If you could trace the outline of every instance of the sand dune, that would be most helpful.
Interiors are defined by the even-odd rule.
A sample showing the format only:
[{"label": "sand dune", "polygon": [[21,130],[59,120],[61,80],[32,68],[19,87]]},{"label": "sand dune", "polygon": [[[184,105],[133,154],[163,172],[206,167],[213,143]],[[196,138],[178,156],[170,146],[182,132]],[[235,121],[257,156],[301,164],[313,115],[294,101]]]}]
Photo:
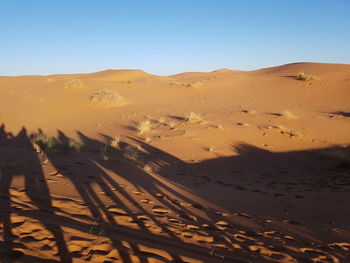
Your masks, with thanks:
[{"label": "sand dune", "polygon": [[140,70],[107,70],[95,73],[33,76],[0,77],[0,173],[0,220],[0,256],[2,262],[294,262],[350,262],[350,148],[350,89],[350,65],[310,63],[295,63],[260,70],[242,71],[223,69],[210,72],[190,72],[167,76],[155,76]]}]

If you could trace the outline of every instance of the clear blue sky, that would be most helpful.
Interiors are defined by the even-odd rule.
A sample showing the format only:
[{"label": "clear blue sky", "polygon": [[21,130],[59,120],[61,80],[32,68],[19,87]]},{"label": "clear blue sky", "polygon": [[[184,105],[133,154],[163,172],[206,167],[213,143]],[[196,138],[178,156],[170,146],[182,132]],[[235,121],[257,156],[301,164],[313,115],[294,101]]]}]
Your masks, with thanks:
[{"label": "clear blue sky", "polygon": [[150,73],[164,75],[188,71],[209,71],[221,68],[241,69],[246,70],[301,61],[350,63],[350,0],[182,0],[12,0],[0,0],[0,75],[44,74],[61,73],[93,72],[111,68],[115,69],[138,68]]}]

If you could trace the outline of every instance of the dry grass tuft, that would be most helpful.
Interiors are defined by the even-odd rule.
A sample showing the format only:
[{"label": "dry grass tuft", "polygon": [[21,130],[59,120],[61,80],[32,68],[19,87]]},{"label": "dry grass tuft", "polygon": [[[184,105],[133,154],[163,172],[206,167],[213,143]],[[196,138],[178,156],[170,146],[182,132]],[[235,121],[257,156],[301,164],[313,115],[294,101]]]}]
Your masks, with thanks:
[{"label": "dry grass tuft", "polygon": [[283,111],[280,115],[282,117],[289,119],[297,119],[298,117],[291,112],[292,111],[287,110]]},{"label": "dry grass tuft", "polygon": [[75,79],[68,81],[64,84],[64,88],[71,89],[79,88],[83,88],[84,86],[81,80],[79,79]]},{"label": "dry grass tuft", "polygon": [[145,120],[145,121],[140,122],[137,127],[137,129],[138,133],[142,134],[150,131],[151,129],[151,124],[149,120]]},{"label": "dry grass tuft", "polygon": [[121,140],[120,137],[120,135],[118,135],[114,136],[113,138],[111,138],[109,142],[110,146],[115,147],[113,148],[118,148]]},{"label": "dry grass tuft", "polygon": [[106,89],[94,94],[90,97],[90,102],[95,104],[114,105],[119,104],[124,99],[117,91],[113,90],[108,90]]},{"label": "dry grass tuft", "polygon": [[296,77],[297,80],[308,81],[317,79],[315,77],[311,75],[307,75],[303,72],[299,72],[296,76]]},{"label": "dry grass tuft", "polygon": [[136,163],[136,164],[141,166],[145,165],[145,157],[143,153],[136,147],[131,145],[127,145],[123,150],[122,153],[124,158],[131,161]]},{"label": "dry grass tuft", "polygon": [[41,133],[35,135],[31,137],[31,142],[34,148],[38,152],[40,152],[48,154],[69,154],[75,152],[79,152],[82,145],[72,139],[68,139],[65,141],[60,141],[53,137],[51,137]]},{"label": "dry grass tuft", "polygon": [[199,114],[192,112],[191,112],[186,119],[187,121],[191,123],[195,123],[202,122],[203,120],[202,116]]}]

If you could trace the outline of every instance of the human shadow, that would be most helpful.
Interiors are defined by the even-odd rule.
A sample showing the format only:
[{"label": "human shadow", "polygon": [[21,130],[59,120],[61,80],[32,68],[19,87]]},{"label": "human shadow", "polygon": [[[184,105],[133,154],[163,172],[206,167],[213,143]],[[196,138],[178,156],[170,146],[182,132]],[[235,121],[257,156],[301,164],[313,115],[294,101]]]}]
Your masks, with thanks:
[{"label": "human shadow", "polygon": [[[29,202],[37,208],[33,213],[33,218],[35,218],[37,213],[43,213],[49,215],[54,215],[54,210],[47,183],[44,177],[41,166],[41,162],[37,154],[33,149],[28,135],[26,129],[23,127],[17,136],[11,134],[6,132],[3,124],[0,128],[0,143],[3,147],[1,150],[3,156],[6,156],[1,165],[0,191],[1,197],[1,220],[4,228],[3,237],[5,249],[3,252],[3,260],[10,262],[17,260],[23,253],[15,249],[18,245],[12,241],[18,237],[12,233],[12,228],[19,225],[11,222],[11,213],[19,213],[21,209],[12,206],[13,201],[11,199],[10,191],[12,183],[15,177],[23,177],[24,183],[24,194],[29,198]],[[46,229],[52,234],[58,250],[57,254],[62,262],[72,262],[63,235],[63,231],[59,225],[49,224],[45,222],[41,222]],[[36,258],[37,263],[43,259]],[[49,260],[46,262],[54,262]]]},{"label": "human shadow", "polygon": [[[139,142],[145,151],[140,151],[134,146],[127,143],[121,142],[117,148],[99,140],[90,138],[81,132],[77,132],[80,140],[84,146],[80,153],[73,158],[47,153],[47,157],[52,165],[72,183],[91,213],[98,229],[104,228],[111,232],[110,226],[119,226],[118,230],[126,231],[116,220],[111,208],[121,208],[137,225],[141,231],[151,237],[156,236],[149,228],[150,222],[169,238],[163,242],[176,241],[180,243],[184,243],[174,231],[169,230],[169,218],[168,211],[180,216],[179,227],[180,234],[186,224],[195,224],[199,225],[207,223],[209,232],[217,236],[218,229],[211,225],[215,219],[215,213],[207,212],[202,205],[192,200],[182,193],[185,189],[178,186],[178,192],[173,183],[165,177],[160,177],[150,171],[145,167],[163,167],[178,164],[182,166],[182,172],[189,168],[189,165],[173,156],[163,153],[158,159],[157,154],[162,152],[146,144]],[[156,204],[151,209],[147,209],[135,198],[136,194],[151,196]],[[94,234],[108,236],[113,243],[114,248],[122,247],[121,240],[99,230]],[[64,143],[70,139],[62,132],[58,130],[58,141]],[[180,257],[176,253],[167,252],[175,262],[182,262]],[[64,167],[74,166],[73,163],[79,163],[80,167],[76,170],[60,169]],[[130,255],[126,253],[121,255],[123,262],[131,262]],[[131,249],[136,253],[141,253],[136,245],[131,245]],[[128,191],[120,182],[120,180],[128,182]],[[198,210],[206,214],[206,218],[197,215]],[[113,205],[106,205],[105,199],[112,201]],[[104,139],[110,139],[107,135]]]},{"label": "human shadow", "polygon": [[[94,235],[108,238],[119,253],[120,259],[124,262],[133,262],[133,256],[138,255],[142,262],[147,262],[150,255],[140,249],[140,245],[146,246],[151,243],[155,248],[167,250],[172,262],[183,262],[180,254],[191,255],[195,258],[205,258],[205,262],[240,262],[240,254],[214,245],[219,244],[224,247],[233,247],[230,240],[243,233],[257,238],[260,234],[239,220],[229,223],[225,227],[215,224],[220,220],[230,220],[221,213],[227,211],[232,213],[243,210],[239,205],[247,200],[223,202],[216,197],[223,194],[226,199],[240,193],[252,194],[258,206],[264,206],[263,196],[270,196],[275,199],[281,198],[274,194],[282,193],[289,197],[310,192],[335,191],[344,192],[350,184],[348,160],[341,154],[348,154],[347,149],[332,148],[287,152],[272,152],[247,144],[232,145],[236,155],[217,158],[194,163],[188,163],[158,148],[137,139],[128,138],[129,143],[119,142],[117,147],[110,144],[110,137],[102,135],[106,141],[91,138],[80,132],[76,133],[83,145],[79,153],[62,155],[49,151],[41,155],[60,174],[69,182],[81,198],[81,208],[86,206],[89,213],[85,216],[83,211],[72,214],[55,213],[58,208],[52,206],[52,200],[42,171],[40,158],[32,149],[27,133],[24,128],[18,136],[8,135],[2,125],[0,135],[0,145],[27,145],[31,170],[22,165],[11,168],[11,160],[0,159],[1,169],[1,194],[10,197],[10,187],[14,177],[18,175],[25,177],[25,192],[39,211],[22,211],[21,214],[37,219],[53,234],[62,262],[71,262],[73,257],[83,257],[78,253],[67,253],[67,241],[63,240],[62,227],[68,227]],[[180,237],[184,230],[189,236],[192,231],[185,228],[189,226],[198,228],[214,238],[208,254],[208,244],[189,244]],[[11,200],[2,198],[1,219],[4,226],[3,236],[6,244],[11,244],[13,239],[11,229]],[[57,142],[66,143],[72,140],[61,131],[58,131]],[[235,240],[248,250],[250,245],[256,245],[255,241],[248,238],[243,241]],[[266,258],[253,253],[247,256],[259,262],[269,262]],[[119,220],[119,216],[128,216],[128,225]],[[86,260],[101,252],[91,250]],[[224,210],[219,211],[207,204],[207,201]],[[197,202],[191,196],[199,197],[206,202]],[[142,197],[150,199],[145,203],[140,202]],[[124,240],[129,240],[129,247],[125,248]],[[214,186],[215,194],[208,192]],[[58,222],[48,225],[47,221]],[[16,251],[11,257],[19,256]],[[138,227],[130,228],[129,223]],[[151,227],[159,229],[155,233]],[[339,213],[340,218],[346,211]],[[280,226],[279,231],[286,230]],[[329,176],[336,174],[337,178]],[[44,221],[43,214],[47,216]]]}]

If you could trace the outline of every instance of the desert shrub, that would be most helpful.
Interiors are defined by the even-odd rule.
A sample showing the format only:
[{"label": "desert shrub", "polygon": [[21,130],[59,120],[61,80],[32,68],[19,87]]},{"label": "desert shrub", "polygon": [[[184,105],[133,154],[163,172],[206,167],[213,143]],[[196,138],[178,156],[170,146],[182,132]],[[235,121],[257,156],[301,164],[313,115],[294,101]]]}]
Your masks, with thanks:
[{"label": "desert shrub", "polygon": [[193,123],[198,122],[202,122],[203,120],[202,116],[199,114],[192,112],[187,116],[186,120],[189,122]]},{"label": "desert shrub", "polygon": [[34,148],[35,149],[39,152],[43,152],[46,153],[54,148],[57,143],[57,141],[55,138],[51,137],[48,136],[42,133],[38,133],[31,138],[31,142]]},{"label": "desert shrub", "polygon": [[72,139],[67,139],[69,140],[63,142],[61,141],[57,141],[59,142],[55,145],[54,150],[55,153],[64,154],[68,154],[76,152],[79,152],[82,145],[74,140]]},{"label": "desert shrub", "polygon": [[279,115],[282,117],[289,119],[295,119],[299,118],[290,111],[288,110],[284,111]]},{"label": "desert shrub", "polygon": [[120,103],[123,99],[123,97],[117,92],[118,91],[105,89],[97,93],[94,93],[90,98],[90,102],[98,104],[107,104],[111,105],[112,104],[116,104]]},{"label": "desert shrub", "polygon": [[301,72],[296,75],[297,80],[307,81],[316,79],[311,75],[308,75],[303,72]]},{"label": "desert shrub", "polygon": [[151,129],[151,124],[149,120],[145,120],[145,121],[140,122],[136,128],[138,132],[138,133],[142,134],[146,132],[149,132]]},{"label": "desert shrub", "polygon": [[79,151],[82,145],[72,139],[68,139],[65,141],[60,141],[53,137],[48,136],[42,133],[40,133],[35,135],[31,137],[31,142],[34,148],[35,149],[39,152],[45,153],[62,154],[68,154]]},{"label": "desert shrub", "polygon": [[104,144],[100,149],[100,154],[102,159],[106,161],[115,161],[120,160],[120,151],[115,148],[116,147],[111,146],[111,144]]},{"label": "desert shrub", "polygon": [[135,163],[136,164],[141,167],[144,167],[146,164],[146,154],[136,147],[131,145],[127,145],[127,146],[123,148],[122,153],[124,158]]},{"label": "desert shrub", "polygon": [[110,146],[117,148],[118,147],[121,140],[119,135],[114,136],[113,138],[111,138],[109,142]]},{"label": "desert shrub", "polygon": [[70,89],[75,88],[80,88],[84,87],[84,86],[81,80],[79,79],[74,79],[69,81],[68,81],[64,84],[64,88]]}]

